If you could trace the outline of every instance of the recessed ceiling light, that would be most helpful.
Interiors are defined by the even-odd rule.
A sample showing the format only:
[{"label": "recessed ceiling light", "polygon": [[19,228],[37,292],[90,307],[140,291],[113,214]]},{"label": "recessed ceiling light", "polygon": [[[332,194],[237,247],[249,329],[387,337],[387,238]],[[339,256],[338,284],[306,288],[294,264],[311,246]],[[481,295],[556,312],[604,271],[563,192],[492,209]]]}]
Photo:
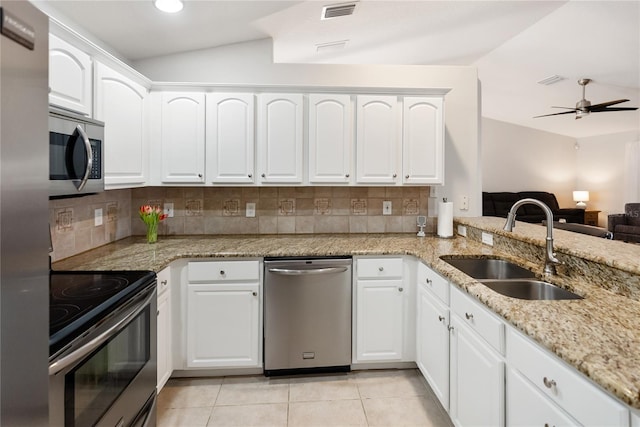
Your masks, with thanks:
[{"label": "recessed ceiling light", "polygon": [[182,10],[184,5],[182,0],[154,0],[153,2],[156,8],[164,12],[169,13],[174,13],[178,12]]}]

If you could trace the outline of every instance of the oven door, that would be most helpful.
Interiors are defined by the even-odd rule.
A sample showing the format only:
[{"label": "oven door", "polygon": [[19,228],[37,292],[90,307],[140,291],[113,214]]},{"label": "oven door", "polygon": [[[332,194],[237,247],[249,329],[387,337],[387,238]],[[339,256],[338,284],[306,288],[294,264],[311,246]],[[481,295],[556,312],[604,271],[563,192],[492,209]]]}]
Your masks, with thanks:
[{"label": "oven door", "polygon": [[157,308],[155,283],[139,293],[107,320],[79,342],[74,342],[69,349],[50,362],[50,386],[49,390],[50,426],[117,426],[142,425],[155,425],[156,369],[156,322]]}]

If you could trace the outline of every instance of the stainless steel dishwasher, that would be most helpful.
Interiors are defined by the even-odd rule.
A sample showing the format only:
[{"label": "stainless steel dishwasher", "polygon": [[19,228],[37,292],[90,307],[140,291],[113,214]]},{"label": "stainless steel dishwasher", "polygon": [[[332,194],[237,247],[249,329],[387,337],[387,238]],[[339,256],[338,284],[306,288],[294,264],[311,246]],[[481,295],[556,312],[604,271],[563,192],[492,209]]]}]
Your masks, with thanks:
[{"label": "stainless steel dishwasher", "polygon": [[265,268],[264,281],[264,372],[266,376],[314,372],[350,371],[351,357],[352,283],[352,257],[334,258],[266,258],[264,264]]}]

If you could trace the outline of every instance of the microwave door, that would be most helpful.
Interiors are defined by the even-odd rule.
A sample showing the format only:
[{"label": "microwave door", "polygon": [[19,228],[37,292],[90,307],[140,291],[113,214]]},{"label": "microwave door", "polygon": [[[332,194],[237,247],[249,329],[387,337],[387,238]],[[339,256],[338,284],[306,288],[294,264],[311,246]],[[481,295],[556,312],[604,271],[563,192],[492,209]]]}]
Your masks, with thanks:
[{"label": "microwave door", "polygon": [[91,171],[93,156],[90,142],[84,130],[79,124],[73,128],[50,132],[50,180],[72,181],[78,192],[81,191],[85,186]]}]

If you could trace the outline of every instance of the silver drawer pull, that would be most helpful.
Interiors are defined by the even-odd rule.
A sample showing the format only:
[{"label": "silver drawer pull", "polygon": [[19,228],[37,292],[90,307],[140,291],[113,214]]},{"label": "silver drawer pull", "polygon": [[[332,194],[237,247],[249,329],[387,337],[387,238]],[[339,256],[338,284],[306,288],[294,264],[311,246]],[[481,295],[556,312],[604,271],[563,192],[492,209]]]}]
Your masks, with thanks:
[{"label": "silver drawer pull", "polygon": [[438,316],[439,321],[444,321],[445,319],[445,317],[443,316]]},{"label": "silver drawer pull", "polygon": [[551,388],[556,387],[557,384],[556,384],[555,380],[550,380],[546,377],[544,377],[543,380],[544,385],[548,388]]},{"label": "silver drawer pull", "polygon": [[426,283],[430,285],[433,283],[431,279],[427,278],[426,279]]},{"label": "silver drawer pull", "polygon": [[253,291],[252,294],[253,296],[257,296],[257,292],[255,291]]},{"label": "silver drawer pull", "polygon": [[454,327],[450,325],[447,327],[449,331],[453,331],[454,329]]},{"label": "silver drawer pull", "polygon": [[473,319],[473,314],[471,313],[466,313],[465,311],[465,315],[466,319],[470,320]]},{"label": "silver drawer pull", "polygon": [[220,273],[220,275],[224,276],[226,274],[224,270],[221,270]]},{"label": "silver drawer pull", "polygon": [[403,288],[401,287],[397,290],[399,290],[399,292],[403,292]]},{"label": "silver drawer pull", "polygon": [[378,269],[381,273],[384,269],[381,265]]},{"label": "silver drawer pull", "polygon": [[161,282],[161,286],[166,286],[168,282],[166,281],[168,280],[162,280]]}]

